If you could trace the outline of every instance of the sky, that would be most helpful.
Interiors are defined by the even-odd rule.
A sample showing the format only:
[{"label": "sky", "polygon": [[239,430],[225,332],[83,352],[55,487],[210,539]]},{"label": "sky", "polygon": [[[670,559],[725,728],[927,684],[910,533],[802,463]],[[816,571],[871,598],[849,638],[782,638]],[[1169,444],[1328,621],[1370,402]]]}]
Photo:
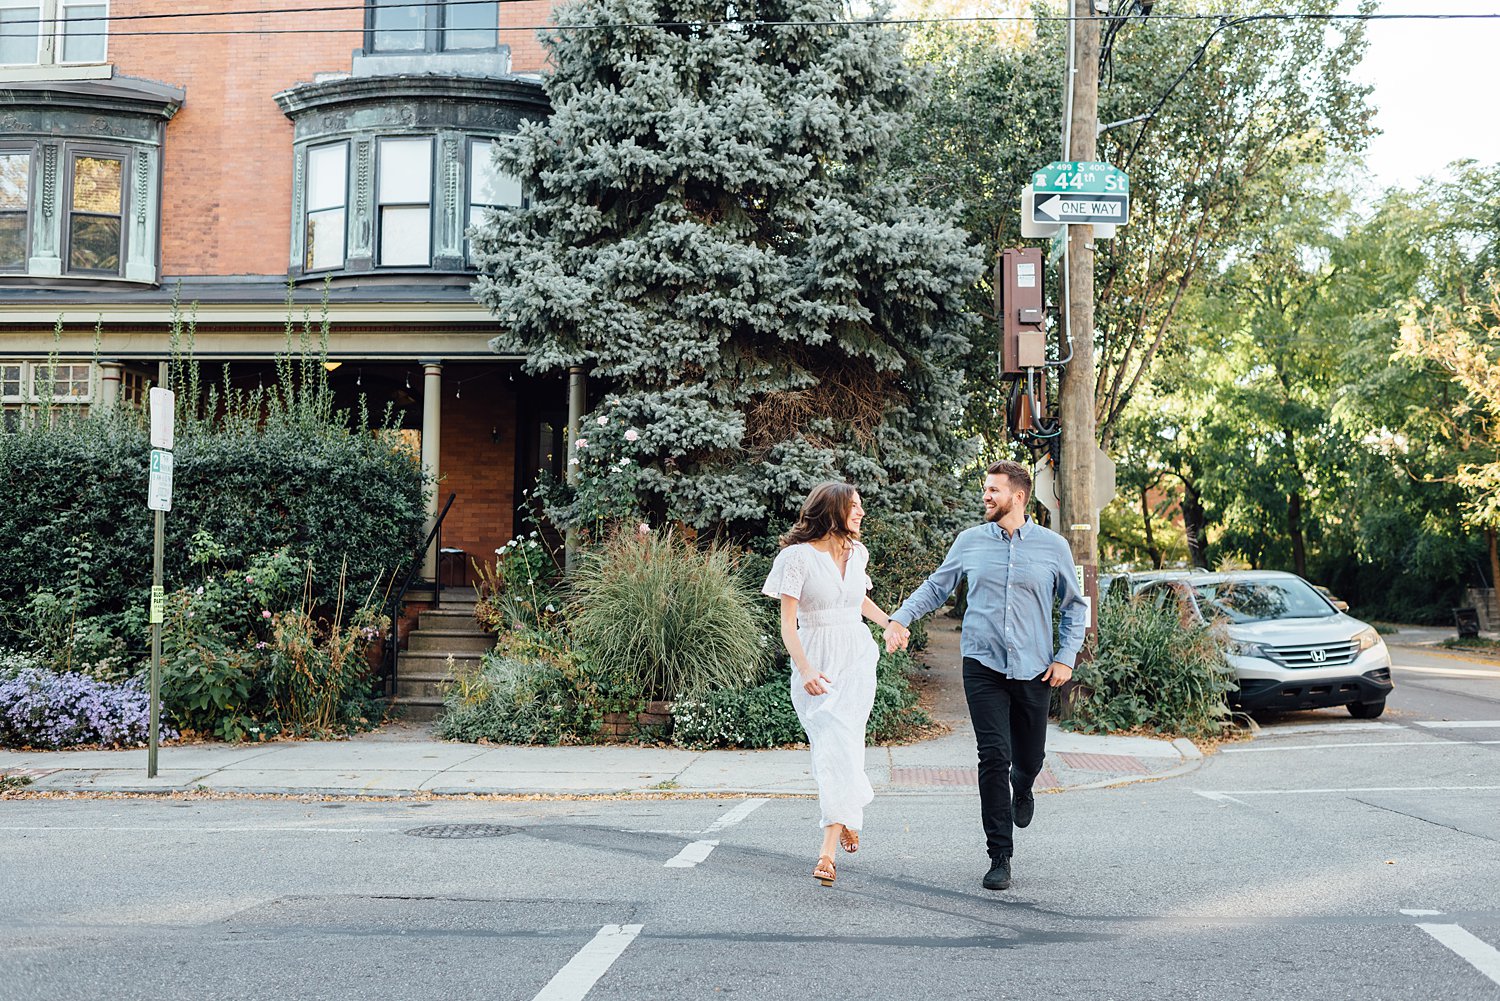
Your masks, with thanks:
[{"label": "sky", "polygon": [[[1375,192],[1394,185],[1411,188],[1426,178],[1439,178],[1449,162],[1464,158],[1500,164],[1500,109],[1496,108],[1497,72],[1500,68],[1500,19],[1490,21],[1458,21],[1371,22],[1368,29],[1369,49],[1356,77],[1375,88],[1371,99],[1377,109],[1376,124],[1383,132],[1371,141],[1366,159],[1369,172],[1368,186]],[[1386,13],[1500,13],[1500,0],[1386,0],[1379,9]],[[1338,9],[1353,12],[1358,3],[1345,0]]]}]

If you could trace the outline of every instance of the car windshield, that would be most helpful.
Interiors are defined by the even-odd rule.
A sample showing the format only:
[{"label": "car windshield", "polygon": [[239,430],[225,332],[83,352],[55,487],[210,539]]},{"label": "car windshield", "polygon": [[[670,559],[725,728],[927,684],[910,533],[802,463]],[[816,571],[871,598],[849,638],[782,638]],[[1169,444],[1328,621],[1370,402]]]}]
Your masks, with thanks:
[{"label": "car windshield", "polygon": [[1232,622],[1239,623],[1277,619],[1326,617],[1337,613],[1309,585],[1300,580],[1234,580],[1196,585],[1195,590],[1205,610],[1227,616]]}]

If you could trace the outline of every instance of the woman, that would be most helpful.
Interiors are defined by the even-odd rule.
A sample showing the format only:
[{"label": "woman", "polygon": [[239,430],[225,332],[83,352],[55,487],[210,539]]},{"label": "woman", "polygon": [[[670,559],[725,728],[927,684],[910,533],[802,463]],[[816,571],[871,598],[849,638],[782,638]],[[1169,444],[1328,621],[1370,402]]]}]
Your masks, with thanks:
[{"label": "woman", "polygon": [[883,626],[891,620],[866,594],[872,585],[867,573],[868,552],[857,539],[864,513],[858,492],[849,484],[829,482],[815,487],[803,504],[798,522],[782,537],[780,550],[762,592],[781,601],[781,636],[792,661],[791,697],[811,745],[813,775],[818,788],[824,842],[813,876],[827,887],[835,880],[834,850],[837,844],[850,853],[857,851],[864,807],[874,796],[864,769],[864,736],[875,693],[878,648],[860,614]]}]

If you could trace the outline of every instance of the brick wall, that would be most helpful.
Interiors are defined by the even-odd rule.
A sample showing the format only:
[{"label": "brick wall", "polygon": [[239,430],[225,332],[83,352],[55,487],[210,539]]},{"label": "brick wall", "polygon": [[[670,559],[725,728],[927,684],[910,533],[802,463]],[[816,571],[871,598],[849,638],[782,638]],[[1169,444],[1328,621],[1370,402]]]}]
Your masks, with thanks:
[{"label": "brick wall", "polygon": [[[514,0],[501,5],[501,22],[500,43],[510,47],[512,71],[516,73],[541,73],[546,65],[546,55],[538,38],[539,32],[528,29],[550,23],[550,0]],[[516,25],[518,30],[504,30],[507,25]]]},{"label": "brick wall", "polygon": [[[165,82],[186,89],[186,103],[168,126],[164,163],[162,222],[162,274],[285,274],[289,262],[293,128],[272,99],[274,94],[321,72],[348,72],[353,50],[363,44],[363,11],[353,10],[114,23],[108,54],[120,74]],[[239,29],[289,29],[337,29],[324,34],[170,35],[164,32]],[[171,11],[161,0],[113,0],[112,15]],[[328,7],[326,0],[260,0],[263,7]],[[148,36],[128,36],[131,30],[154,32]]]},{"label": "brick wall", "polygon": [[516,438],[516,399],[503,367],[474,365],[446,365],[443,372],[443,390],[439,496],[440,506],[451,492],[458,495],[443,525],[443,546],[464,548],[469,558],[492,563],[495,549],[511,538],[514,519]]}]

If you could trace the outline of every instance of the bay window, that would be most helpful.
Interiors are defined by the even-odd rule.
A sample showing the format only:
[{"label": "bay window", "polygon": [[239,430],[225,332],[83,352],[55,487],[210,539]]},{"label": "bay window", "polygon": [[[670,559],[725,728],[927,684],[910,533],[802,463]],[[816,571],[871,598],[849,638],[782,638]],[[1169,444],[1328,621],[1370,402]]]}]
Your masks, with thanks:
[{"label": "bay window", "polygon": [[124,193],[123,177],[124,163],[122,157],[76,153],[71,158],[67,261],[69,271],[75,272],[120,274],[124,234],[122,224]]},{"label": "bay window", "polygon": [[30,203],[32,156],[30,151],[0,149],[0,272],[26,270],[30,223],[29,207]]},{"label": "bay window", "polygon": [[383,266],[406,266],[427,267],[431,262],[432,183],[432,140],[428,138],[382,138],[378,145],[378,190],[379,264]]},{"label": "bay window", "polygon": [[348,144],[343,142],[311,148],[307,154],[305,244],[306,252],[305,269],[309,271],[339,268],[345,264],[348,181]]}]

